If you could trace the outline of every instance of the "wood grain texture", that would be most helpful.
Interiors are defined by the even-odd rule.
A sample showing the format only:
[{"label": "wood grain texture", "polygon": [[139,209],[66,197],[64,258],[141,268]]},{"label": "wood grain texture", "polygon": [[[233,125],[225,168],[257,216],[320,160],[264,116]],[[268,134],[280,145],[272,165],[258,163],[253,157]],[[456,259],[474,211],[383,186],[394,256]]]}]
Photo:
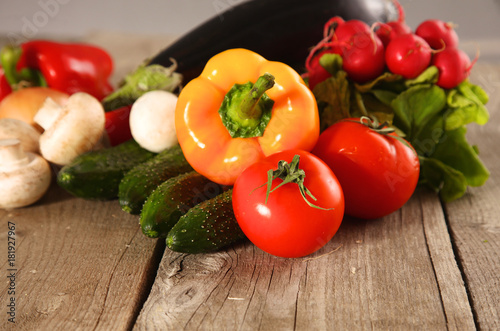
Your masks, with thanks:
[{"label": "wood grain texture", "polygon": [[[491,178],[484,186],[470,189],[463,199],[444,205],[430,192],[420,189],[400,211],[379,220],[361,221],[347,218],[332,241],[317,253],[303,259],[284,259],[271,256],[246,242],[214,254],[190,255],[165,250],[163,241],[146,238],[140,231],[137,217],[122,212],[117,201],[97,202],[73,198],[53,185],[48,195],[35,205],[13,211],[0,210],[0,247],[7,247],[7,221],[16,223],[17,309],[17,330],[32,330],[285,330],[500,330],[500,204],[498,143],[500,131],[500,65],[478,62],[472,71],[472,81],[482,86],[491,97],[488,107],[492,118],[484,127],[471,125],[468,134],[470,141],[478,145],[481,157],[491,172]],[[114,83],[135,67],[140,61],[168,44],[173,38],[130,36],[97,33],[86,39],[108,48],[117,61]],[[8,283],[5,279],[0,288],[0,303],[5,304]],[[0,264],[4,274],[8,267],[3,257]],[[7,329],[6,318],[1,318],[0,329]],[[7,40],[0,37],[0,45]]]},{"label": "wood grain texture", "polygon": [[487,106],[491,116],[489,123],[483,126],[471,125],[468,134],[469,141],[478,146],[481,158],[491,173],[490,178],[483,187],[470,188],[465,196],[461,199],[445,205],[445,209],[448,220],[451,235],[459,263],[462,267],[478,329],[484,330],[500,330],[500,188],[499,176],[500,172],[500,156],[498,152],[498,145],[500,141],[500,66],[488,64],[477,64],[472,73],[471,80],[482,86],[491,97]]},{"label": "wood grain texture", "polygon": [[452,245],[448,231],[445,216],[441,204],[436,198],[434,193],[421,190],[419,197],[421,201],[421,205],[426,207],[422,209],[423,216],[423,220],[426,242],[432,262],[447,323],[448,330],[475,330],[474,319],[463,279],[453,251]]},{"label": "wood grain texture", "polygon": [[[16,295],[17,302],[16,327],[21,330],[128,330],[134,322],[154,280],[158,264],[165,246],[163,241],[152,240],[143,236],[138,223],[138,217],[129,215],[121,210],[117,201],[97,202],[74,198],[61,190],[54,181],[48,194],[35,205],[10,212],[0,210],[1,229],[0,234],[0,246],[7,248],[7,224],[10,220],[16,224],[17,253],[16,260],[18,267]],[[115,61],[114,73],[111,80],[115,85],[128,73],[137,67],[144,60],[167,45],[173,38],[162,36],[148,38],[132,35],[101,33],[93,33],[83,40],[107,49]],[[0,301],[3,306],[7,299],[7,281],[0,288]],[[8,329],[7,318],[1,318],[0,329]],[[0,47],[10,42],[9,38],[0,35]],[[2,258],[1,265],[3,272],[7,271],[6,260]]]},{"label": "wood grain texture", "polygon": [[[16,266],[17,270],[16,285],[16,327],[21,330],[127,330],[134,321],[143,299],[143,293],[150,287],[151,277],[156,271],[158,256],[157,241],[146,238],[140,231],[137,217],[130,216],[121,210],[117,201],[97,202],[73,198],[54,185],[43,199],[33,206],[12,211],[0,210],[0,218],[3,229],[0,233],[0,241],[3,247],[7,247],[7,222],[13,222],[16,226]],[[7,282],[3,281],[0,290],[3,305],[7,296]],[[4,272],[8,268],[6,260],[2,259],[1,267]],[[6,317],[2,318],[0,325],[8,328]]]},{"label": "wood grain texture", "polygon": [[[446,224],[437,199],[419,192],[402,210],[382,219],[370,221],[362,221],[347,218],[332,241],[321,250],[309,257],[298,259],[284,259],[271,256],[248,243],[239,245],[219,253],[198,255],[179,254],[166,250],[150,295],[133,330],[166,329],[189,330],[199,326],[204,330],[293,330],[322,330],[329,329],[352,330],[416,330],[431,329],[436,330],[461,329],[465,326],[474,327],[473,321],[460,272],[454,260],[451,244],[446,245],[446,236],[434,239],[438,243],[428,245],[423,219],[437,216],[436,220],[446,235]],[[451,261],[439,262],[437,268],[430,256],[429,249]],[[443,298],[439,291],[442,286],[450,288]]]},{"label": "wood grain texture", "polygon": [[[261,330],[269,329],[300,330],[347,329],[453,330],[498,329],[499,286],[498,267],[498,191],[494,178],[483,187],[470,189],[466,197],[443,207],[437,197],[430,192],[420,189],[401,211],[382,219],[368,222],[347,219],[333,240],[321,251],[307,259],[286,260],[270,256],[248,243],[214,254],[192,256],[166,251],[150,296],[143,309],[135,326],[136,330],[159,329],[189,329],[200,326],[204,330],[222,329]],[[471,142],[475,139],[481,149],[488,151],[483,160],[493,173],[498,173],[498,156],[496,152],[500,119],[496,118],[500,98],[485,86],[486,91],[492,96],[488,108],[492,113],[491,126],[470,130]],[[490,79],[500,70],[498,66],[478,66],[476,73]]]}]

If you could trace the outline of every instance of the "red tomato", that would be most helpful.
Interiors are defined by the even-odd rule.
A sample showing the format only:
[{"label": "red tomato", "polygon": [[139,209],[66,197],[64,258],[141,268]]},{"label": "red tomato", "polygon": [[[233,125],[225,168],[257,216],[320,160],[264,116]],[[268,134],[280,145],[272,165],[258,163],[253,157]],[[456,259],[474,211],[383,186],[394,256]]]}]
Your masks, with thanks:
[{"label": "red tomato", "polygon": [[337,177],[342,187],[345,198],[346,214],[357,218],[370,219],[382,217],[396,211],[406,203],[413,193],[418,182],[420,167],[418,157],[414,150],[395,138],[390,136],[381,134],[364,124],[360,123],[360,119],[349,119],[335,123],[321,134],[317,144],[312,152],[328,164]]},{"label": "red tomato", "polygon": [[[341,223],[344,212],[344,199],[342,190],[337,179],[329,167],[322,161],[311,153],[299,150],[288,150],[271,155],[248,167],[237,179],[233,188],[233,208],[238,223],[248,239],[261,249],[273,255],[284,257],[300,257],[308,255],[323,247],[336,233]],[[270,193],[266,204],[266,194],[269,170],[276,170],[281,159],[291,164],[295,154],[300,156],[299,168],[303,170],[305,175],[303,182],[305,186],[317,200],[307,197],[308,201],[321,208],[310,207],[301,195],[298,183],[286,183]],[[273,179],[271,190],[282,183],[282,179]]]}]

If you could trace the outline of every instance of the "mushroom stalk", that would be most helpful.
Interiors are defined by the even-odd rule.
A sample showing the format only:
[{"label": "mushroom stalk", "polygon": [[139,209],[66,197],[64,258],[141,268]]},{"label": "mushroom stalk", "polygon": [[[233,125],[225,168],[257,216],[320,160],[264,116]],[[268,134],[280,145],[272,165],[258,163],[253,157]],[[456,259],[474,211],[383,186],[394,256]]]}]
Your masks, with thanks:
[{"label": "mushroom stalk", "polygon": [[43,157],[48,161],[58,165],[67,165],[78,156],[95,148],[105,131],[105,113],[102,105],[99,100],[87,93],[82,92],[78,92],[71,95],[64,106],[61,107],[49,99],[47,99],[44,105],[35,116],[36,123],[43,127],[45,131],[40,137],[40,151]]},{"label": "mushroom stalk", "polygon": [[28,152],[39,153],[39,146],[40,132],[31,125],[21,120],[12,118],[2,118],[0,121],[0,139],[18,139],[24,152]]},{"label": "mushroom stalk", "polygon": [[0,171],[9,171],[16,168],[27,165],[29,162],[28,156],[23,150],[21,146],[21,142],[17,139],[5,139],[0,141]]},{"label": "mushroom stalk", "polygon": [[53,98],[48,97],[45,101],[42,106],[34,116],[34,121],[39,125],[45,130],[46,130],[52,126],[59,116],[61,112],[62,108],[59,104],[52,99]]}]

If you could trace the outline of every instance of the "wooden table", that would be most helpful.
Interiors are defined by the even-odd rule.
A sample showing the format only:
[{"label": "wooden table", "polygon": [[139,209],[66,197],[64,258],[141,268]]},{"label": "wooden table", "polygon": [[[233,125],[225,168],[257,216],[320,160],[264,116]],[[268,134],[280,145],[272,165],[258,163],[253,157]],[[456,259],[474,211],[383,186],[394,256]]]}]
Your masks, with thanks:
[{"label": "wooden table", "polygon": [[[137,217],[122,212],[117,201],[95,202],[72,197],[54,184],[46,196],[33,206],[11,211],[0,210],[1,273],[3,281],[0,288],[1,308],[0,329],[12,329],[14,325],[8,322],[9,312],[15,311],[15,328],[22,330],[367,330],[500,330],[500,158],[497,152],[500,139],[500,63],[483,63],[479,61],[473,71],[472,81],[482,86],[491,97],[488,107],[491,114],[490,122],[484,126],[470,125],[468,135],[470,141],[478,145],[481,157],[491,172],[491,177],[483,187],[469,189],[464,197],[452,203],[441,203],[435,194],[420,188],[402,209],[386,217],[370,221],[357,221],[347,217],[333,240],[318,252],[305,258],[287,259],[274,257],[245,242],[217,253],[198,255],[181,254],[165,249],[164,241],[146,238],[140,230]],[[117,78],[132,69],[144,58],[151,55],[173,39],[162,37],[147,39],[96,34],[87,39],[107,48],[117,60]],[[15,260],[12,266],[8,264],[8,226],[15,226]],[[13,297],[15,310],[8,306]],[[12,268],[16,276],[8,278]]]}]

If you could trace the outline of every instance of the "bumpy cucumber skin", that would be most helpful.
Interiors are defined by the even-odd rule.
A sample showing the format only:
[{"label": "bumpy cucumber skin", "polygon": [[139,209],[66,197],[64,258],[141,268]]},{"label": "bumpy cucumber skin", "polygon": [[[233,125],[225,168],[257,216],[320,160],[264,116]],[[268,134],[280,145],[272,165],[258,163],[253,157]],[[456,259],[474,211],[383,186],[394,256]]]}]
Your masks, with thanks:
[{"label": "bumpy cucumber skin", "polygon": [[119,186],[118,197],[122,210],[135,215],[140,214],[144,204],[149,195],[162,183],[168,179],[193,170],[185,158],[182,150],[178,144],[166,150],[161,152],[153,158],[132,168],[124,177],[121,181]]},{"label": "bumpy cucumber skin", "polygon": [[166,244],[171,250],[183,253],[207,253],[216,251],[245,238],[244,234],[240,228],[235,218],[232,206],[232,188],[212,199],[203,202],[192,208],[184,215],[179,220],[176,224],[169,232],[166,239]]},{"label": "bumpy cucumber skin", "polygon": [[57,181],[58,185],[73,195],[84,199],[93,200],[109,200],[117,198],[119,184],[126,172],[138,164],[146,161],[157,154],[148,151],[142,148],[132,139],[119,145],[101,150],[91,151],[81,155],[60,170],[57,176]]},{"label": "bumpy cucumber skin", "polygon": [[140,220],[141,229],[146,236],[153,238],[166,237],[171,228],[176,224],[181,216],[188,212],[189,209],[201,202],[214,197],[222,193],[227,187],[215,183],[195,171],[192,171],[169,179],[157,187],[148,197],[141,211]]}]

